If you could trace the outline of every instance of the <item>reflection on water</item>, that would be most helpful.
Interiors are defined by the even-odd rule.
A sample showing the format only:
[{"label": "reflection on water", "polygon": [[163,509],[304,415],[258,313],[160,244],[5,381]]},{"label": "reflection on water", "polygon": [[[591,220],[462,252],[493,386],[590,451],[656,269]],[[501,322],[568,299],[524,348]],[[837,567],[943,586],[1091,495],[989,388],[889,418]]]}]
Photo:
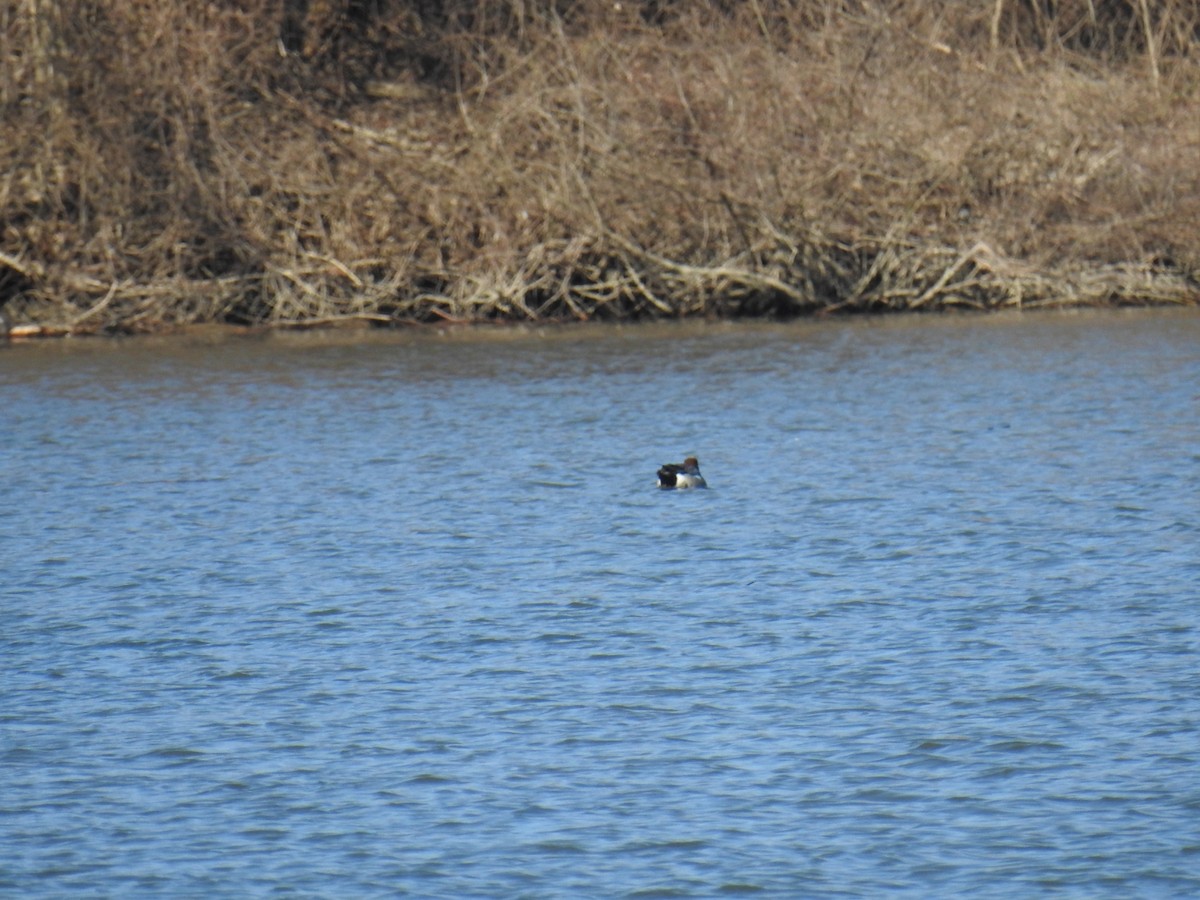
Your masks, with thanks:
[{"label": "reflection on water", "polygon": [[[0,353],[3,418],[0,641],[5,679],[0,750],[5,776],[0,887],[23,895],[331,893],[441,896],[962,894],[1185,895],[1200,891],[1196,586],[1200,581],[1200,318],[1193,314],[1109,314],[597,329],[427,337],[370,333],[11,346]],[[657,492],[655,468],[690,452],[700,456],[709,492]]]}]

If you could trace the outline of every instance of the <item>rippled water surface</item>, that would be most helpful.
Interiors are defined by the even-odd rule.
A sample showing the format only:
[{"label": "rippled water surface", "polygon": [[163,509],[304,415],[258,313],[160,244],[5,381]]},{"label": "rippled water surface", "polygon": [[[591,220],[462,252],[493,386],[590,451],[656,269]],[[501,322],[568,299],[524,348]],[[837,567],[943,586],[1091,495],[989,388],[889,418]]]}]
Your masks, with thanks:
[{"label": "rippled water surface", "polygon": [[[0,676],[0,891],[15,896],[713,896],[1198,896],[1200,884],[1200,315],[1114,313],[572,331],[499,337],[323,336],[24,345],[0,348]],[[657,492],[655,468],[698,454],[710,491]]]}]

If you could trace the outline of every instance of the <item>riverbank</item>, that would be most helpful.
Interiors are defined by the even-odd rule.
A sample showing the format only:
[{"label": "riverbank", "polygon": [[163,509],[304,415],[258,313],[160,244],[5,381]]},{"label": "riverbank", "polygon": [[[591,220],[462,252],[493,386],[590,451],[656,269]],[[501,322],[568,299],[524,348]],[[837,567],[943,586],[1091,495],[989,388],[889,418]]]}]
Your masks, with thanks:
[{"label": "riverbank", "polygon": [[32,3],[3,23],[10,48],[0,71],[0,103],[10,127],[1,138],[0,302],[16,333],[148,332],[202,323],[250,326],[625,320],[925,310],[1200,304],[1200,173],[1193,164],[1200,144],[1200,23],[1183,3],[1061,4],[1057,16],[1034,15],[1018,4],[832,4],[815,2],[494,4],[490,13],[466,15],[449,4],[313,2],[260,12],[114,3],[103,11]]}]

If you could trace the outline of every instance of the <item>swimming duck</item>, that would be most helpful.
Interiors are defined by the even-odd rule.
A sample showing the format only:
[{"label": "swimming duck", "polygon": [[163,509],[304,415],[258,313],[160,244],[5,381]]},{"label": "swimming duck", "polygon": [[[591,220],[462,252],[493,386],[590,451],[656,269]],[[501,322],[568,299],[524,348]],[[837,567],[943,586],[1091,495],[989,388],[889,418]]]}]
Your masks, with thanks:
[{"label": "swimming duck", "polygon": [[665,464],[657,472],[658,488],[669,489],[706,488],[706,482],[700,472],[697,458],[691,456],[686,458],[682,464]]}]

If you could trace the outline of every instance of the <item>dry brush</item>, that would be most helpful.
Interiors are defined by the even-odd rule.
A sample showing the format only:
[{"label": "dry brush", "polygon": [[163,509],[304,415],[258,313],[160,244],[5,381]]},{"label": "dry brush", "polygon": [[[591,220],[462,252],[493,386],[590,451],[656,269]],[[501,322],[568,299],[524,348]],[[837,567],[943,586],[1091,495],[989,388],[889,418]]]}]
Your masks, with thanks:
[{"label": "dry brush", "polygon": [[1200,2],[1100,2],[854,0],[438,2],[291,0],[279,6],[157,0],[22,0],[0,15],[0,109],[0,302],[17,325],[48,332],[156,330],[194,322],[307,325],[351,320],[378,323],[580,320],[1126,303],[1196,303],[1200,298]]}]

